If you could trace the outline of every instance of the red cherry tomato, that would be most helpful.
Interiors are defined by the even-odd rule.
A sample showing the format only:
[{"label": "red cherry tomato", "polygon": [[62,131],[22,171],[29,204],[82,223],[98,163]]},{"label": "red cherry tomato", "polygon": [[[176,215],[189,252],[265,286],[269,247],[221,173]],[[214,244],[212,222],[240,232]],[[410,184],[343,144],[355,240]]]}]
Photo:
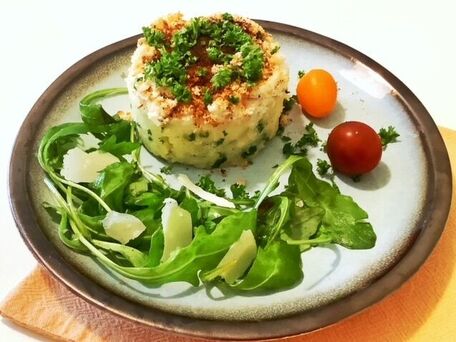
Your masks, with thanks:
[{"label": "red cherry tomato", "polygon": [[366,124],[354,121],[349,121],[336,126],[329,135],[326,147],[328,156],[334,169],[348,176],[357,176],[368,172],[374,169],[380,161],[382,154],[382,146],[380,138],[376,131]]}]

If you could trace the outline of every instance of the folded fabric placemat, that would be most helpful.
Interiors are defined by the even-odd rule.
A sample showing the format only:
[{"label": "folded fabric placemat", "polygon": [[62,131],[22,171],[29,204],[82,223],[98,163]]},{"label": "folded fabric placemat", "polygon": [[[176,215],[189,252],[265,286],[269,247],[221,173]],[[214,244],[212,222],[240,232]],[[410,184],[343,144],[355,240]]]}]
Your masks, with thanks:
[{"label": "folded fabric placemat", "polygon": [[[456,261],[456,186],[454,186],[452,205],[446,227],[440,240],[433,253],[415,276],[399,290],[381,302],[362,312],[331,327],[308,334],[288,339],[286,341],[351,341],[425,341],[456,341]],[[55,340],[76,341],[201,341],[203,340],[174,335],[156,330],[119,317],[90,304],[75,295],[55,279],[43,267],[39,266],[4,300],[0,307],[0,314],[20,326]],[[453,170],[456,170],[456,131],[442,128],[440,130],[447,146]],[[453,171],[453,184],[456,185],[455,171]]]}]

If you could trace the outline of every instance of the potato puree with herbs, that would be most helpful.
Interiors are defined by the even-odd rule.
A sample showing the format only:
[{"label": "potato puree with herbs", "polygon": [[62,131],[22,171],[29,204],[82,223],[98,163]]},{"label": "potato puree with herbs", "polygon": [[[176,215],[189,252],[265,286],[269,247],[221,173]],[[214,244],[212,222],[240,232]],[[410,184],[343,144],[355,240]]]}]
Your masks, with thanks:
[{"label": "potato puree with herbs", "polygon": [[188,21],[179,13],[162,18],[143,29],[144,36],[138,40],[137,48],[133,55],[127,79],[127,83],[132,106],[132,114],[145,147],[154,154],[170,162],[177,162],[203,168],[248,164],[248,158],[262,148],[266,142],[276,134],[284,101],[287,97],[288,69],[283,57],[278,53],[279,45],[260,25],[248,19],[228,14],[194,18]]}]

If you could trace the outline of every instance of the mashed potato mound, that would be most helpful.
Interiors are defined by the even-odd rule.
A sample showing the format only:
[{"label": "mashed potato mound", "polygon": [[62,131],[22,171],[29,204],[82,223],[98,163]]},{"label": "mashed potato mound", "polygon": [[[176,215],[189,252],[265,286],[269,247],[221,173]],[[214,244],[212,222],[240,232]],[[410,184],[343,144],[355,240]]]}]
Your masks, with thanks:
[{"label": "mashed potato mound", "polygon": [[143,29],[145,36],[139,39],[128,74],[127,82],[132,108],[132,116],[145,147],[154,154],[172,163],[176,162],[202,168],[210,168],[234,165],[246,165],[250,157],[259,151],[267,141],[276,135],[284,101],[287,97],[288,69],[284,59],[278,51],[279,45],[260,25],[246,18],[224,14],[186,20],[178,13],[160,19]]}]

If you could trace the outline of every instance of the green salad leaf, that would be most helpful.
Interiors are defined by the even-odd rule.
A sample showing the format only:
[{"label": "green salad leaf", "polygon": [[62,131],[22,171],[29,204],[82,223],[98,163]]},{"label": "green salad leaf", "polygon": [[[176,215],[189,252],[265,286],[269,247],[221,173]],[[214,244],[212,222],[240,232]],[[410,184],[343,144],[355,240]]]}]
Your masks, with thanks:
[{"label": "green salad leaf", "polygon": [[97,102],[101,100],[113,96],[121,95],[127,93],[127,88],[110,88],[93,92],[84,97],[80,102],[80,107],[81,117],[82,121],[90,127],[97,129],[101,126],[103,126],[114,123],[117,121],[105,111],[101,104]]},{"label": "green salad leaf", "polygon": [[356,204],[351,197],[340,194],[330,183],[318,179],[312,172],[312,166],[307,159],[301,159],[295,165],[290,175],[289,184],[287,191],[290,195],[300,199],[307,207],[324,209],[324,213],[319,234],[329,239],[331,243],[335,243],[351,249],[367,249],[375,246],[376,236],[370,223],[366,221],[368,217],[367,213]]},{"label": "green salad leaf", "polygon": [[111,209],[121,212],[124,208],[124,198],[125,192],[130,182],[135,171],[133,166],[127,162],[118,162],[110,165],[100,173],[94,184],[95,189],[97,189],[101,198],[108,204]]},{"label": "green salad leaf", "polygon": [[266,248],[259,248],[257,256],[246,276],[239,282],[233,286],[234,289],[242,291],[273,292],[290,288],[302,281],[303,275],[300,249],[296,246],[291,246],[282,241],[275,241]]}]

